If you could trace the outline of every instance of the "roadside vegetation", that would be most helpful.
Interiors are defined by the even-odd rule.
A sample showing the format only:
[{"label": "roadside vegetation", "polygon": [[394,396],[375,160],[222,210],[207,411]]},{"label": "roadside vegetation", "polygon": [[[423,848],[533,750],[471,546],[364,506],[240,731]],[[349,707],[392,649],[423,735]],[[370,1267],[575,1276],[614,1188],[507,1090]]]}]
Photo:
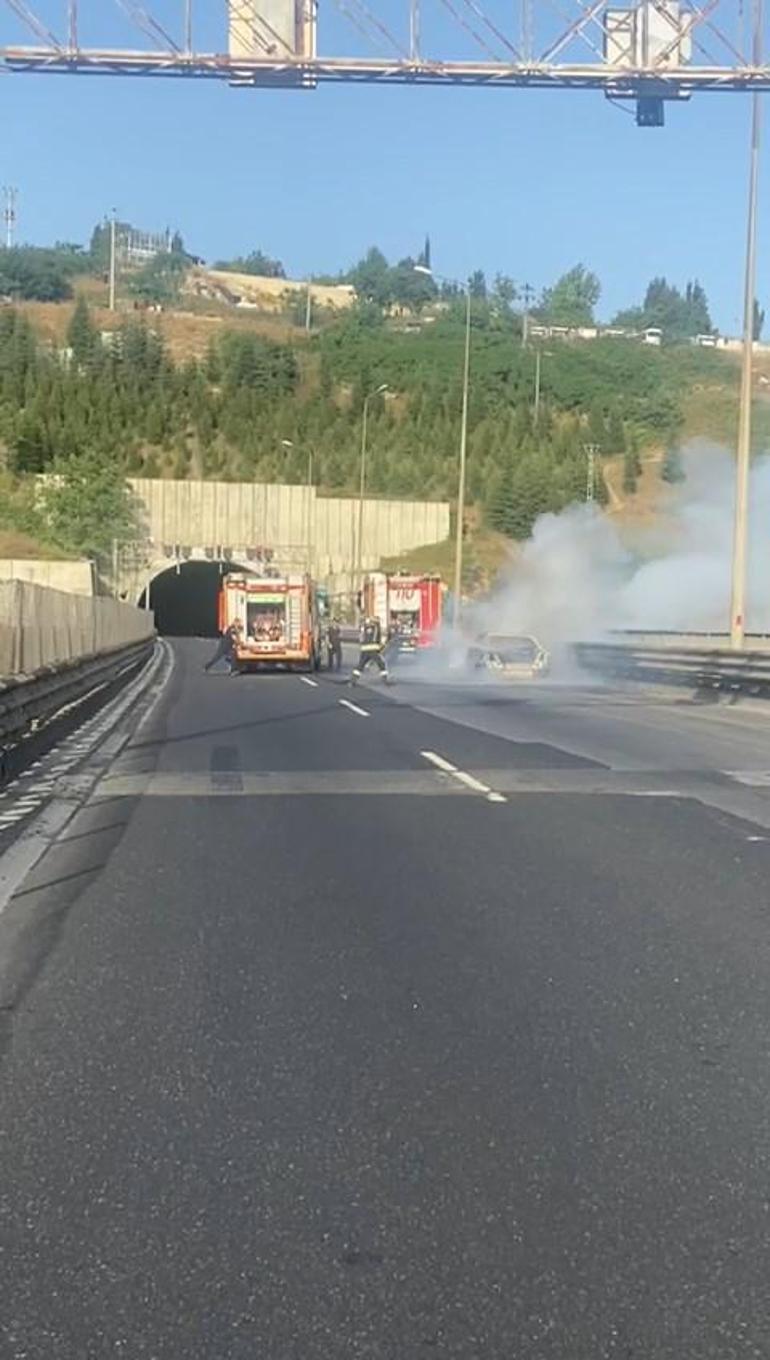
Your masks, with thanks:
[{"label": "roadside vegetation", "polygon": [[[219,319],[202,353],[175,361],[153,316],[143,314],[142,306],[182,307],[180,292],[190,261],[181,237],[132,274],[125,285],[134,303],[106,332],[89,307],[84,279],[104,276],[109,253],[109,226],[101,224],[86,251],[75,245],[0,251],[0,291],[9,299],[0,312],[0,449],[6,482],[0,529],[39,536],[66,549],[99,555],[115,535],[130,537],[133,523],[126,476],[303,481],[312,450],[315,480],[322,493],[353,493],[357,485],[363,404],[369,398],[369,491],[371,495],[451,498],[455,497],[466,299],[456,286],[436,282],[429,272],[430,241],[418,256],[391,265],[375,247],[340,278],[354,284],[359,301],[349,313],[323,320],[313,335],[277,340]],[[602,460],[622,460],[622,493],[633,497],[644,448],[660,448],[663,478],[674,482],[682,472],[678,451],[698,390],[732,402],[736,367],[725,355],[683,344],[656,349],[622,337],[570,342],[534,335],[523,345],[523,301],[511,279],[499,274],[490,286],[478,270],[471,278],[472,354],[468,452],[468,490],[475,533],[492,535],[490,542],[527,538],[538,515],[586,497],[592,459],[595,498],[607,502]],[[530,320],[577,327],[592,324],[601,286],[592,273],[579,264],[528,304]],[[706,297],[697,283],[680,292],[659,279],[651,284],[636,320],[648,321],[666,306],[682,332],[709,324]],[[14,298],[63,300],[73,294],[65,344],[42,340]],[[282,263],[257,251],[219,267],[284,272]],[[40,474],[54,474],[43,493],[34,490]]]}]

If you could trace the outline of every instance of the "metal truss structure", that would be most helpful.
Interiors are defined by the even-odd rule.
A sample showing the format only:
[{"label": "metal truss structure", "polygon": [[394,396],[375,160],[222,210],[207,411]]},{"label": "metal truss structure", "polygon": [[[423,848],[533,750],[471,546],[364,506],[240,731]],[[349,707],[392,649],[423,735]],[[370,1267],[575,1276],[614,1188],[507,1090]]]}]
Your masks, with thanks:
[{"label": "metal truss structure", "polygon": [[[638,122],[659,123],[664,99],[687,99],[695,91],[760,91],[770,89],[770,68],[763,60],[761,0],[625,0],[613,5],[601,0],[367,0],[220,0],[221,50],[198,50],[197,26],[212,25],[211,0],[154,0],[154,11],[132,0],[0,0],[0,13],[14,33],[34,36],[33,45],[8,41],[0,23],[0,70],[13,73],[57,73],[213,79],[239,86],[313,88],[321,82],[586,89],[602,90],[610,97],[636,99]],[[350,55],[324,55],[325,22],[333,16],[336,44],[351,47]],[[103,45],[82,45],[80,29],[98,30],[100,23],[111,39]],[[115,45],[115,34],[126,34],[125,45]]]}]

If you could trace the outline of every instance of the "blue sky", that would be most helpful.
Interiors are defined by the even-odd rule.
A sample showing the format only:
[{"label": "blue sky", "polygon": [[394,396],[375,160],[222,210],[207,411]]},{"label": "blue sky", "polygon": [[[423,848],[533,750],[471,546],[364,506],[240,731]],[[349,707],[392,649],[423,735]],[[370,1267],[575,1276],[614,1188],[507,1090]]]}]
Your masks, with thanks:
[{"label": "blue sky", "polygon": [[[707,94],[668,108],[665,129],[637,130],[633,118],[594,93],[422,89],[326,86],[311,92],[263,92],[200,82],[4,75],[0,80],[0,181],[19,187],[20,237],[36,242],[86,239],[93,225],[115,204],[120,216],[150,229],[179,226],[189,247],[209,259],[262,248],[281,257],[292,276],[344,268],[375,242],[392,258],[418,251],[426,230],[432,235],[435,268],[454,277],[481,266],[491,278],[498,269],[539,288],[579,260],[596,270],[604,285],[599,311],[604,317],[637,299],[650,277],[661,272],[678,284],[697,275],[707,290],[716,324],[734,334],[740,325],[746,189],[749,101],[742,96]],[[763,155],[758,292],[770,315],[770,267],[762,250],[770,191]],[[329,23],[322,34],[326,52],[362,50],[348,28]],[[85,35],[140,46],[139,36],[117,27]],[[225,42],[213,23],[200,42],[221,50]],[[63,7],[54,0],[36,5],[38,13],[53,18]],[[25,40],[4,18],[0,30],[2,41]],[[155,14],[173,9],[173,0],[157,0]],[[456,42],[443,29],[435,41]]]}]

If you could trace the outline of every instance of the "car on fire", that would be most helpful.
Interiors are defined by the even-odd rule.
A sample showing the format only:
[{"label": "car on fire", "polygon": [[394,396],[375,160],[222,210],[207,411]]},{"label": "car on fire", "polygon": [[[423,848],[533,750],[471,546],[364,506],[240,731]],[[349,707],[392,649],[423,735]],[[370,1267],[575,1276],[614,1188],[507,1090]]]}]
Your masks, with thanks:
[{"label": "car on fire", "polygon": [[550,654],[534,636],[528,634],[514,635],[495,633],[482,633],[468,648],[467,662],[472,668],[511,677],[538,679],[547,675],[550,668]]}]

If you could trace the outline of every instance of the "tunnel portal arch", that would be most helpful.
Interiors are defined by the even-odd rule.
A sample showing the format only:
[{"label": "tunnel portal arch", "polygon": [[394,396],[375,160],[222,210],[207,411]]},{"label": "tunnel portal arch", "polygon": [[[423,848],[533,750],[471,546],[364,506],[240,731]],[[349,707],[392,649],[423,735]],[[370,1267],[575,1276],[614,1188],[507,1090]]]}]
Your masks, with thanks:
[{"label": "tunnel portal arch", "polygon": [[166,558],[152,565],[139,592],[136,604],[141,608],[149,607],[154,613],[158,632],[163,635],[193,637],[212,637],[218,634],[218,598],[222,577],[230,572],[241,571],[253,574],[253,563],[229,559],[190,559],[169,563]]}]

